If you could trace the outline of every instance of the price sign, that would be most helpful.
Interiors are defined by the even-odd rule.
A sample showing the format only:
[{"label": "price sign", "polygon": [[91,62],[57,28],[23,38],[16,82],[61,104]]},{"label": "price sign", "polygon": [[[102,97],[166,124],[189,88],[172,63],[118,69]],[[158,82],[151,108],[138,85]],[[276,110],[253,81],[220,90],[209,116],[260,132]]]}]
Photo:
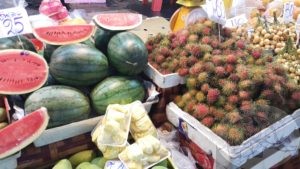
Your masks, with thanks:
[{"label": "price sign", "polygon": [[65,0],[65,3],[104,3],[107,1],[105,0]]},{"label": "price sign", "polygon": [[224,0],[207,0],[206,3],[207,6],[206,7],[208,15],[209,18],[214,21],[220,24],[224,25],[226,22],[226,16],[225,7],[223,1]]},{"label": "price sign", "polygon": [[287,23],[293,21],[293,14],[294,6],[294,2],[292,1],[293,2],[288,2],[284,3],[283,14],[283,18],[285,23]]},{"label": "price sign", "polygon": [[124,164],[120,161],[116,160],[110,160],[109,162],[108,160],[105,164],[105,165],[104,169],[127,169]]},{"label": "price sign", "polygon": [[243,15],[239,15],[235,17],[231,18],[227,20],[226,21],[225,27],[231,28],[235,28],[241,26],[246,23],[248,22],[248,20],[245,14],[241,14]]},{"label": "price sign", "polygon": [[21,7],[16,7],[14,8],[9,8],[1,10],[0,11],[0,37],[7,37],[19,35],[29,33],[33,32],[32,31],[31,24],[30,24],[28,15],[25,9]]}]

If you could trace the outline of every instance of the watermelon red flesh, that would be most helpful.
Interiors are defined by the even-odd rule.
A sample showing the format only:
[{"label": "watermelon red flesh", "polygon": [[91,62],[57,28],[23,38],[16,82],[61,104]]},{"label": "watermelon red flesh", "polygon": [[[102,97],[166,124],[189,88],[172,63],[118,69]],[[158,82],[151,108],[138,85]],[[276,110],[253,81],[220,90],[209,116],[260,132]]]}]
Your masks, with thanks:
[{"label": "watermelon red flesh", "polygon": [[65,45],[74,43],[78,43],[86,40],[89,39],[94,32],[94,26],[92,25],[59,25],[61,26],[57,26],[43,27],[35,28],[33,32],[37,39],[51,45]]},{"label": "watermelon red flesh", "polygon": [[48,67],[46,61],[39,55],[35,53],[29,51],[9,49],[1,51],[0,56],[0,94],[23,94],[31,92],[39,88],[46,82],[48,75]]},{"label": "watermelon red flesh", "polygon": [[41,108],[29,114],[23,118],[9,125],[1,130],[0,131],[0,159],[4,158],[17,152],[28,145],[41,135],[41,133],[46,129],[48,122],[49,119],[46,108]]},{"label": "watermelon red flesh", "polygon": [[142,16],[141,14],[129,13],[102,13],[104,14],[99,14],[94,17],[94,21],[95,21],[98,26],[99,24],[99,26],[109,30],[125,30],[132,29],[138,26],[142,23]]}]

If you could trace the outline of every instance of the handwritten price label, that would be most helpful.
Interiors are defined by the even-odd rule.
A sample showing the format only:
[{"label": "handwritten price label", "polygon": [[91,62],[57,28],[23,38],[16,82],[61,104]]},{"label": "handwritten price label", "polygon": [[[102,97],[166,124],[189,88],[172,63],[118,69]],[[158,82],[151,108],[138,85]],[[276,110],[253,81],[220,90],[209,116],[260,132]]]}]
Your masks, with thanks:
[{"label": "handwritten price label", "polygon": [[208,15],[209,18],[214,21],[220,24],[224,25],[226,22],[226,15],[225,8],[223,0],[207,0],[206,3],[207,6],[206,7]]},{"label": "handwritten price label", "polygon": [[231,28],[235,28],[241,26],[246,23],[248,22],[248,20],[245,14],[244,14],[231,18],[227,20],[226,21],[225,27]]},{"label": "handwritten price label", "polygon": [[105,164],[105,165],[104,169],[127,169],[124,164],[120,161],[114,160],[109,160],[111,161],[107,161]]},{"label": "handwritten price label", "polygon": [[293,14],[294,6],[294,2],[286,2],[288,3],[284,3],[283,14],[283,18],[285,23],[287,23],[293,21]]},{"label": "handwritten price label", "polygon": [[31,33],[32,31],[31,24],[30,24],[28,15],[25,9],[21,7],[16,7],[14,8],[9,8],[2,10],[0,10],[0,37],[7,37],[14,36],[22,34]]}]

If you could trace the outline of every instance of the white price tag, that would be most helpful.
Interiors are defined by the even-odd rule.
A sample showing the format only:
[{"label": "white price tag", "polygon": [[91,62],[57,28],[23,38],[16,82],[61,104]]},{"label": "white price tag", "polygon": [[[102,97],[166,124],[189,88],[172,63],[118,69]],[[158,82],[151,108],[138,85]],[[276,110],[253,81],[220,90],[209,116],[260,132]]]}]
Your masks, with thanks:
[{"label": "white price tag", "polygon": [[32,33],[32,30],[28,15],[25,9],[21,7],[16,7],[14,8],[9,8],[1,10],[0,11],[0,37],[9,37],[24,34],[28,33]]},{"label": "white price tag", "polygon": [[283,18],[285,23],[287,23],[293,21],[293,14],[294,6],[294,2],[292,1],[293,2],[288,2],[284,3],[283,14]]},{"label": "white price tag", "polygon": [[227,20],[226,21],[225,27],[231,28],[235,28],[241,26],[246,23],[248,22],[248,20],[245,14],[241,14],[243,15],[239,15],[235,17],[231,18]]},{"label": "white price tag", "polygon": [[225,7],[223,1],[224,0],[207,0],[206,3],[207,7],[206,5],[207,12],[209,19],[210,19],[220,24],[224,25],[226,22],[226,16]]},{"label": "white price tag", "polygon": [[116,160],[110,160],[106,162],[105,165],[104,169],[127,169],[124,164],[120,161]]}]

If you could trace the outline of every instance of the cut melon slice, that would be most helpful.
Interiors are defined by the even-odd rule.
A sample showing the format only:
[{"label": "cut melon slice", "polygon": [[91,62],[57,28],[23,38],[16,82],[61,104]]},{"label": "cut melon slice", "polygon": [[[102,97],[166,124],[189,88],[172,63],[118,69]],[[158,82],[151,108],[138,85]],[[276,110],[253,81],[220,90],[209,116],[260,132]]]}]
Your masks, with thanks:
[{"label": "cut melon slice", "polygon": [[93,25],[85,24],[87,25],[80,24],[82,25],[64,25],[54,26],[44,27],[34,28],[33,33],[37,39],[48,44],[55,45],[64,45],[82,42],[88,39],[93,35],[95,26]]},{"label": "cut melon slice", "polygon": [[141,14],[131,13],[102,13],[93,17],[94,22],[99,26],[105,29],[110,30],[119,31],[133,29],[137,27],[142,24],[142,16]]},{"label": "cut melon slice", "polygon": [[23,118],[9,125],[1,130],[0,131],[0,159],[2,159],[19,151],[31,143],[42,134],[42,133],[46,128],[48,124],[49,118],[46,108],[43,107],[27,115]]},{"label": "cut melon slice", "polygon": [[9,95],[22,94],[29,93],[43,86],[47,80],[48,74],[48,65],[43,57],[33,52],[25,50],[13,49],[9,49],[0,51],[0,94],[5,94]]}]

